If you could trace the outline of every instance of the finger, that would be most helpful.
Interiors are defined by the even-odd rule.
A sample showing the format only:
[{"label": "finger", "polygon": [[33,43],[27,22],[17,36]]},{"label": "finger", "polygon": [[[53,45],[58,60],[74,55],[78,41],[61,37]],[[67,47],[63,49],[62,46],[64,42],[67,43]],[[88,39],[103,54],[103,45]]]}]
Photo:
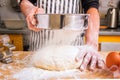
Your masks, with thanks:
[{"label": "finger", "polygon": [[84,58],[82,65],[80,66],[80,70],[84,70],[88,67],[87,66],[89,63],[91,59],[92,55],[89,53],[88,52]]},{"label": "finger", "polygon": [[80,50],[78,54],[75,59],[75,61],[80,62],[82,62],[83,59],[86,54],[87,53],[83,50]]},{"label": "finger", "polygon": [[31,25],[31,24],[30,22],[31,27],[30,25],[29,29],[34,31],[37,32],[41,30],[42,29],[35,27],[37,26]]},{"label": "finger", "polygon": [[93,71],[95,69],[97,62],[97,57],[96,56],[92,56],[92,58],[89,69]]},{"label": "finger", "polygon": [[44,9],[40,8],[37,8],[36,12],[34,13],[39,14],[44,14],[45,13]]},{"label": "finger", "polygon": [[98,68],[103,69],[105,68],[105,64],[103,59],[101,58],[99,59],[98,60]]},{"label": "finger", "polygon": [[40,31],[40,29],[36,27],[32,24],[31,23],[29,20],[29,17],[26,18],[26,19],[28,26],[29,29],[34,31],[38,31],[36,32]]},{"label": "finger", "polygon": [[28,18],[32,25],[37,25],[37,21],[34,15],[35,14],[30,14],[28,17]]},{"label": "finger", "polygon": [[37,25],[37,20],[34,18],[33,17],[31,21],[32,25]]}]

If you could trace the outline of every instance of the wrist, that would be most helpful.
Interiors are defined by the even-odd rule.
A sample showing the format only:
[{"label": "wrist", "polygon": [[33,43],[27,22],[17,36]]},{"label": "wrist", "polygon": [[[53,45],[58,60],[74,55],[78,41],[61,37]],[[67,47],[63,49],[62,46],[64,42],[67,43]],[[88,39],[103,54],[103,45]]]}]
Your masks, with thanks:
[{"label": "wrist", "polygon": [[90,42],[92,43],[87,42],[86,45],[93,47],[94,49],[98,51],[98,43],[94,43]]},{"label": "wrist", "polygon": [[98,42],[99,34],[99,30],[93,26],[93,27],[90,26],[86,33],[85,37],[85,41],[87,45],[93,46],[97,51],[98,49]]},{"label": "wrist", "polygon": [[[98,36],[96,32],[96,36],[94,32],[94,35],[92,34],[88,36],[86,34],[86,39],[85,37],[86,41],[85,40],[86,43],[84,44],[91,46],[95,49],[98,50]],[[92,36],[91,37],[91,35],[92,35]]]},{"label": "wrist", "polygon": [[27,0],[19,0],[18,4],[20,5],[22,1],[29,1]]},{"label": "wrist", "polygon": [[37,7],[32,4],[32,3],[27,0],[22,0],[20,4],[21,10],[25,16],[29,15],[31,13],[35,12],[37,8]]}]

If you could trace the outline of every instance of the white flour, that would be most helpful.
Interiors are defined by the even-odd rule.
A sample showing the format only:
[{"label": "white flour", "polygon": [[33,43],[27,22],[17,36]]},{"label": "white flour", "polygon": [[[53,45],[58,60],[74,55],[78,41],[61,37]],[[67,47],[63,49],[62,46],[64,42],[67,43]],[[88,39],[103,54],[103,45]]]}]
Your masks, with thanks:
[{"label": "white flour", "polygon": [[74,70],[59,71],[50,71],[37,68],[33,67],[28,67],[30,68],[25,68],[23,69],[18,73],[12,76],[18,80],[44,80],[55,79],[59,79],[67,77],[71,78],[71,77],[75,79],[79,78],[78,77],[78,75],[82,74],[81,75],[85,73],[83,72],[80,73],[80,71],[74,69]]},{"label": "white flour", "polygon": [[[111,72],[107,69],[102,69],[104,70],[99,69],[95,69],[95,71],[93,72],[88,71],[86,72],[87,71],[82,72],[77,69],[68,70],[62,71],[51,71],[45,70],[31,66],[28,67],[28,66],[24,68],[20,71],[15,73],[14,72],[13,78],[14,78],[18,80],[47,80],[54,79],[52,80],[66,79],[66,78],[69,79],[77,79],[75,80],[80,79],[106,79],[106,78],[108,79],[112,78],[113,75],[112,72]],[[83,48],[87,50],[87,51],[91,51],[91,48],[86,48],[88,49],[84,48],[88,46],[81,46],[81,48]],[[25,63],[26,65],[26,62]]]},{"label": "white flour", "polygon": [[[79,77],[76,75],[80,74],[80,72],[76,70],[72,70],[62,71],[58,72],[60,71],[51,71],[43,70],[39,68],[31,67],[27,67],[23,69],[19,72],[13,75],[13,77],[17,79],[18,80],[50,80],[48,79],[53,78],[58,79],[63,78],[67,76],[67,77],[71,77],[75,79]],[[77,36],[80,35],[81,32],[77,31],[79,32],[75,32],[71,30],[66,31],[68,30],[57,30],[53,33],[55,33],[54,38],[52,38],[48,41],[46,43],[44,46],[51,45],[55,45],[53,44],[58,45],[60,44],[61,45],[67,44],[65,45],[70,45],[72,41],[74,41]],[[25,63],[27,62],[25,61],[24,61]],[[83,74],[82,72],[81,74]]]},{"label": "white flour", "polygon": [[100,69],[96,69],[95,71],[91,71],[90,73],[90,71],[86,71],[82,72],[77,69],[62,71],[52,71],[44,70],[39,68],[31,67],[27,67],[29,68],[25,68],[23,69],[19,72],[13,75],[13,79],[14,78],[18,80],[55,80],[68,79],[72,79],[76,80],[83,79],[109,79],[113,78],[112,75],[113,75],[112,72],[108,71],[110,70],[102,69],[104,70]]},{"label": "white flour", "polygon": [[[81,34],[84,32],[82,31],[68,30],[54,30],[53,38],[51,35],[51,38],[45,42],[47,43],[44,44],[44,46],[53,45],[70,45],[75,42],[76,39],[81,37],[82,39]],[[77,42],[79,42],[78,40]]]}]

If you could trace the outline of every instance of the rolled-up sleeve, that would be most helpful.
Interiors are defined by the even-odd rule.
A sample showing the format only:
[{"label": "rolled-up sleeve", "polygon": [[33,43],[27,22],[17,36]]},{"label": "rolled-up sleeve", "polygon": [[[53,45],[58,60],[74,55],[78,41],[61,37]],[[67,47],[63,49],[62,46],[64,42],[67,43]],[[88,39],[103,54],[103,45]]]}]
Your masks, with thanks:
[{"label": "rolled-up sleeve", "polygon": [[84,8],[85,14],[89,8],[93,7],[97,9],[99,8],[99,0],[82,0],[82,7]]}]

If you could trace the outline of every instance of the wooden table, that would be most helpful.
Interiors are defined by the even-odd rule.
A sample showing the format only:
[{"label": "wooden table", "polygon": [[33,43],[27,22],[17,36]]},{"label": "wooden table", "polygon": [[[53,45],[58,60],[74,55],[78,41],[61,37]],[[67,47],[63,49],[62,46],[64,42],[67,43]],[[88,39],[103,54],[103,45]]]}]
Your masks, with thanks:
[{"label": "wooden table", "polygon": [[[14,51],[13,54],[13,62],[8,64],[0,63],[0,80],[15,80],[17,79],[13,79],[12,75],[15,73],[19,72],[20,70],[26,67],[25,64],[24,59],[27,59],[28,55],[32,53],[31,52],[19,51]],[[110,79],[108,78],[112,79],[113,78],[113,74],[112,76],[111,72],[102,70],[102,71],[99,72],[99,71],[96,72],[86,71],[84,75],[80,75],[80,78],[87,78],[85,79],[90,78],[95,79],[95,78],[99,79],[97,78],[101,79],[99,78],[107,79],[105,78]],[[100,54],[104,54],[104,59],[106,57],[107,53],[103,52]]]}]

